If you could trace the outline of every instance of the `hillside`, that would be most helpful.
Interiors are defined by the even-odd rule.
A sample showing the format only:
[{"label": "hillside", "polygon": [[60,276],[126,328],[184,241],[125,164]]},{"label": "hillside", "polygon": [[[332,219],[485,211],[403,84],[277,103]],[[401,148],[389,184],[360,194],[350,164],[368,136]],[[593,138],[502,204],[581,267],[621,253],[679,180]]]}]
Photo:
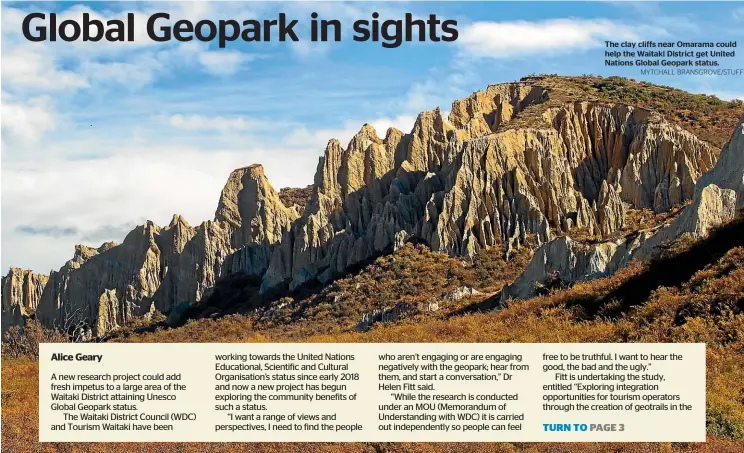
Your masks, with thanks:
[{"label": "hillside", "polygon": [[[645,264],[637,262],[613,276],[549,290],[547,294],[494,311],[482,311],[492,299],[490,292],[500,286],[502,277],[514,271],[485,260],[459,270],[455,260],[411,244],[338,282],[327,292],[317,296],[330,306],[304,321],[259,323],[258,316],[235,314],[219,318],[194,320],[179,328],[152,331],[122,330],[111,341],[158,342],[264,342],[268,341],[339,342],[706,342],[708,347],[707,370],[707,428],[709,436],[706,444],[612,444],[612,451],[639,452],[736,452],[744,448],[744,218],[740,218],[714,230],[703,240],[679,242],[661,256]],[[335,298],[360,300],[360,294],[368,294],[364,302],[382,303],[388,290],[408,289],[407,300],[426,300],[442,288],[442,279],[452,279],[453,286],[484,281],[483,292],[444,306],[437,313],[421,314],[372,325],[368,331],[358,332],[350,324],[333,332],[320,333],[337,318],[334,310],[342,309],[342,304],[331,304]],[[37,446],[38,363],[26,357],[12,358],[12,345],[5,343],[3,367],[3,446],[11,451],[29,451],[31,446]],[[303,451],[350,451],[401,452],[408,451],[544,451],[544,444],[302,444]],[[299,444],[226,444],[213,446],[215,451],[295,451]],[[608,452],[606,444],[551,444],[550,452]],[[108,444],[89,451],[145,451],[145,444]],[[198,452],[201,444],[157,444],[158,451]],[[77,446],[68,444],[45,444],[45,451],[66,451]],[[399,274],[399,281],[391,282],[389,271],[410,269]],[[370,290],[383,287],[379,294]]]},{"label": "hillside", "polygon": [[551,94],[551,99],[547,105],[534,109],[532,120],[537,117],[549,106],[558,107],[563,103],[577,100],[596,101],[633,105],[661,113],[670,121],[717,147],[722,148],[728,140],[731,132],[736,126],[737,120],[744,112],[744,104],[741,100],[723,101],[712,95],[694,94],[678,89],[620,77],[601,77],[597,76],[563,77],[549,75],[524,77],[523,81],[542,84]]},{"label": "hillside", "polygon": [[[493,85],[455,102],[447,119],[439,109],[421,113],[410,133],[389,129],[383,137],[366,124],[345,147],[331,139],[319,162],[313,186],[275,191],[257,163],[230,173],[212,219],[193,227],[179,214],[164,228],[149,222],[134,229],[122,242],[76,247],[73,259],[47,277],[15,268],[3,280],[3,448],[12,451],[202,451],[200,444],[44,444],[38,444],[38,341],[215,342],[707,342],[707,444],[612,444],[613,451],[737,452],[744,450],[744,105],[622,78],[531,76],[517,82]],[[544,444],[284,444],[214,445],[213,451],[544,451]],[[607,451],[607,444],[551,444],[550,452]]]},{"label": "hillside", "polygon": [[[714,167],[744,108],[738,103],[620,78],[532,76],[517,82],[493,85],[453,104],[448,119],[438,109],[421,113],[410,133],[389,129],[382,138],[370,125],[364,125],[345,148],[333,138],[320,159],[312,187],[275,191],[257,163],[232,172],[217,203],[214,219],[193,227],[179,214],[164,228],[149,221],[130,232],[121,244],[108,243],[98,247],[77,246],[73,259],[47,277],[25,271],[26,281],[45,282],[30,292],[19,279],[4,278],[3,331],[32,317],[44,324],[84,336],[105,337],[125,326],[167,316],[176,324],[197,311],[205,316],[204,305],[222,313],[282,305],[281,298],[300,299],[410,242],[426,244],[430,249],[470,263],[497,249],[505,259],[523,248],[531,250],[566,235],[592,242],[612,241],[677,217],[682,207],[694,200],[697,179]],[[235,287],[241,300],[228,303],[218,285]],[[706,203],[714,203],[718,193],[706,195]],[[306,316],[302,310],[289,316]]]}]

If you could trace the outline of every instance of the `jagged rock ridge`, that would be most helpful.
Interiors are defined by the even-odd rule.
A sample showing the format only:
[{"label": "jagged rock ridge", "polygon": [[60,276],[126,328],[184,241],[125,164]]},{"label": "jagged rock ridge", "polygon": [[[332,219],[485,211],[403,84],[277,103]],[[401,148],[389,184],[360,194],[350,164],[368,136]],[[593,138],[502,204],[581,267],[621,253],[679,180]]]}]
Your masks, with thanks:
[{"label": "jagged rock ridge", "polygon": [[11,268],[7,276],[2,278],[2,330],[3,334],[11,325],[20,325],[24,322],[24,318],[34,313],[44,288],[47,283],[48,277],[40,274],[36,274],[31,271],[17,268]]},{"label": "jagged rock ridge", "polygon": [[433,249],[470,259],[482,249],[504,242],[511,248],[523,243],[528,235],[535,235],[541,243],[578,228],[606,238],[622,227],[627,205],[661,211],[692,198],[698,178],[714,166],[717,150],[654,112],[624,104],[572,99],[558,103],[551,100],[551,92],[537,79],[494,86],[454,103],[447,119],[439,109],[420,113],[410,134],[390,128],[382,139],[370,125],[364,125],[346,147],[331,139],[319,161],[309,202],[303,209],[286,208],[257,165],[235,170],[224,187],[214,219],[192,228],[178,215],[163,229],[149,222],[131,232],[121,245],[110,244],[98,249],[79,247],[73,260],[51,275],[38,304],[37,316],[44,324],[64,329],[70,320],[87,322],[99,336],[137,316],[146,316],[154,310],[169,312],[179,305],[195,303],[223,275],[238,271],[263,277],[262,292],[286,288],[292,289],[313,281],[324,282],[412,237],[428,243]]},{"label": "jagged rock ridge", "polygon": [[[435,250],[471,258],[480,250],[501,242],[517,245],[529,234],[535,234],[540,241],[548,241],[555,234],[585,227],[590,233],[608,236],[623,226],[625,205],[662,211],[691,198],[698,176],[712,168],[717,156],[715,149],[652,112],[620,104],[577,102],[544,112],[547,127],[498,130],[492,118],[502,118],[473,107],[457,107],[462,101],[456,103],[449,121],[437,110],[420,114],[410,135],[391,129],[382,140],[366,125],[345,149],[332,139],[317,169],[313,198],[276,250],[264,280],[264,290],[288,283],[291,289],[316,278],[323,282],[353,265],[392,246],[400,233],[426,241]],[[507,104],[523,107],[524,99],[543,100],[547,93],[535,97],[533,89],[505,90],[530,96],[511,99]],[[504,102],[492,102],[504,113]],[[467,99],[482,99],[482,92]],[[482,108],[484,102],[470,102]]]},{"label": "jagged rock ridge", "polygon": [[297,215],[295,211],[287,208],[279,201],[278,195],[268,182],[260,164],[233,171],[222,192],[214,220],[205,222],[193,229],[181,216],[175,215],[169,225],[162,229],[150,222],[135,228],[120,245],[109,244],[97,250],[78,245],[75,257],[58,271],[51,274],[36,311],[38,319],[47,326],[65,329],[85,323],[92,327],[95,334],[100,336],[138,316],[146,316],[154,310],[167,312],[180,303],[193,303],[201,298],[205,290],[227,273],[240,271],[261,276],[266,269],[273,245],[279,240]]},{"label": "jagged rock ridge", "polygon": [[739,209],[744,208],[744,115],[733,136],[722,152],[715,167],[698,179],[691,202],[677,219],[652,231],[641,232],[633,238],[588,245],[578,243],[567,236],[555,239],[539,248],[523,274],[513,284],[502,289],[502,303],[512,298],[528,298],[535,295],[537,286],[551,279],[557,278],[565,282],[589,280],[610,275],[634,259],[645,260],[657,253],[660,247],[685,235],[697,238],[705,236],[712,228],[732,220]]}]

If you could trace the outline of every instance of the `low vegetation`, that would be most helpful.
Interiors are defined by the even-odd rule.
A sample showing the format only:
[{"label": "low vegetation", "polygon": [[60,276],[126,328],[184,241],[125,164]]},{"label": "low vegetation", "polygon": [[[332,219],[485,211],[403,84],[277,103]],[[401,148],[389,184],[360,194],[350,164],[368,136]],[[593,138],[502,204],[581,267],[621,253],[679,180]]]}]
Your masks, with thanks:
[{"label": "low vegetation", "polygon": [[297,206],[301,208],[305,207],[309,201],[312,194],[312,185],[302,188],[294,188],[288,187],[280,189],[279,193],[279,197],[283,204],[287,207]]},{"label": "low vegetation", "polygon": [[588,101],[594,100],[604,102],[627,104],[659,112],[670,121],[720,149],[726,144],[744,111],[744,104],[741,100],[725,101],[710,95],[688,93],[679,89],[618,77],[602,77],[589,75],[572,77],[565,77],[553,75],[534,75],[522,79],[545,87],[550,93],[550,99],[545,103],[532,106],[520,114],[518,118],[504,125],[505,128],[533,125],[541,120],[541,114],[548,108],[561,106],[568,102],[579,100]]},{"label": "low vegetation", "polygon": [[11,326],[3,336],[2,349],[2,356],[4,360],[10,359],[27,358],[38,359],[40,343],[49,343],[68,342],[68,337],[56,330],[44,328],[38,321],[32,319],[27,321],[23,329],[19,326]]},{"label": "low vegetation", "polygon": [[[514,302],[499,311],[480,311],[486,301],[492,301],[503,283],[527,261],[521,254],[506,262],[497,251],[483,255],[467,266],[445,255],[429,252],[424,246],[406,246],[392,256],[384,257],[352,276],[339,280],[313,297],[287,303],[293,307],[270,322],[260,320],[259,313],[195,320],[179,328],[142,333],[132,332],[116,339],[125,341],[322,342],[707,342],[707,444],[545,444],[229,444],[210,445],[211,451],[340,451],[379,452],[452,451],[657,452],[732,452],[744,450],[744,219],[718,229],[702,242],[680,241],[657,260],[645,264],[635,263],[609,278],[579,283],[530,300]],[[37,439],[38,363],[4,348],[3,377],[3,451],[99,451],[103,452],[134,451],[190,452],[202,451],[200,444],[38,444]],[[431,315],[419,314],[390,323],[374,325],[369,331],[359,332],[353,327],[359,313],[371,305],[388,306],[394,301],[406,300],[413,304],[434,298],[440,300],[447,290],[469,285],[479,288],[484,294],[461,299]],[[345,326],[320,333],[337,315],[346,322]],[[668,280],[662,269],[675,269],[676,279]],[[311,328],[318,322],[324,328]]]},{"label": "low vegetation", "polygon": [[694,94],[670,87],[662,86],[616,77],[610,77],[590,82],[590,86],[600,98],[611,101],[619,101],[657,111],[702,139],[720,148],[728,141],[731,131],[736,127],[739,118],[744,112],[744,103],[740,100],[724,101],[712,95]]},{"label": "low vegetation", "polygon": [[[267,336],[289,340],[300,340],[319,334],[356,332],[364,315],[399,308],[400,321],[418,323],[433,319],[446,319],[468,310],[476,303],[487,303],[496,299],[503,285],[512,282],[530,261],[530,247],[524,247],[515,252],[506,261],[504,248],[496,247],[478,255],[471,264],[441,253],[435,253],[422,245],[407,244],[393,254],[380,257],[354,274],[337,280],[317,290],[308,289],[281,298],[260,309],[257,282],[247,282],[238,277],[230,279],[215,290],[219,297],[209,297],[194,313],[191,320],[179,329],[169,329],[163,325],[146,334],[135,328],[122,329],[112,334],[110,341],[179,342],[244,341],[246,337]],[[463,290],[474,289],[478,295],[454,295]],[[230,311],[216,305],[226,301]]]}]

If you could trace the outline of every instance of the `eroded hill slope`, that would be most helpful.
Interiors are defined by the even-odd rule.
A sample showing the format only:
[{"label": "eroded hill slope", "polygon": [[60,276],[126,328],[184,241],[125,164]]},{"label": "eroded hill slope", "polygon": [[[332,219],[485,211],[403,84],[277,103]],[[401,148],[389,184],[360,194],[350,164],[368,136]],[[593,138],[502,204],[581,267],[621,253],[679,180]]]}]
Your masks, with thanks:
[{"label": "eroded hill slope", "polygon": [[[226,183],[214,219],[193,228],[177,214],[165,229],[149,222],[134,229],[121,244],[105,244],[97,249],[79,246],[74,259],[51,275],[39,299],[35,314],[46,326],[64,329],[83,327],[99,337],[136,318],[182,310],[202,299],[212,286],[228,275],[239,274],[262,278],[260,291],[267,296],[313,284],[323,284],[411,240],[428,244],[432,250],[473,261],[477,255],[499,245],[508,256],[533,237],[538,245],[571,232],[600,239],[614,237],[625,227],[628,210],[650,209],[661,214],[692,199],[696,183],[718,160],[721,133],[728,125],[727,115],[739,116],[741,105],[617,78],[576,77],[572,78],[546,76],[492,86],[454,103],[447,119],[439,109],[420,113],[410,134],[390,128],[382,139],[370,125],[363,126],[346,147],[332,139],[319,162],[308,203],[287,208],[257,165],[235,170]],[[691,122],[682,110],[687,104],[700,107],[700,118]],[[706,140],[692,134],[705,128]]]}]

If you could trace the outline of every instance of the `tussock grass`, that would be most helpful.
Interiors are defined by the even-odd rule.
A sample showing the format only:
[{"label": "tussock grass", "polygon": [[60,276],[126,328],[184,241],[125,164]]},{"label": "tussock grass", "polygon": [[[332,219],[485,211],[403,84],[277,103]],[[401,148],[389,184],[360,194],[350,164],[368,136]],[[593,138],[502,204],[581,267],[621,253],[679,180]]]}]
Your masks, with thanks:
[{"label": "tussock grass", "polygon": [[[654,263],[634,263],[611,277],[577,284],[527,301],[513,303],[502,310],[401,320],[395,323],[376,326],[368,332],[345,331],[320,334],[304,328],[301,322],[265,325],[248,316],[239,315],[194,321],[180,328],[130,336],[127,341],[312,342],[707,342],[707,418],[708,442],[704,444],[655,443],[607,444],[227,444],[208,445],[211,451],[222,452],[244,451],[363,452],[482,452],[538,451],[567,452],[738,452],[744,450],[744,245],[719,254],[711,254],[688,279],[669,286],[658,286],[634,305],[624,305],[610,297],[637,279],[647,280],[653,273]],[[96,452],[150,451],[171,452],[203,452],[204,444],[38,444],[38,365],[33,359],[7,357],[3,362],[3,451]],[[451,258],[436,255],[422,248],[409,247],[394,261],[389,257],[338,284],[330,294],[346,291],[364,291],[365,283],[373,287],[382,283],[374,277],[397,271],[396,263],[403,262],[420,270],[440,274]],[[738,227],[735,221],[697,244],[682,243],[666,259],[673,259],[727,237]],[[464,269],[456,280],[458,285],[477,275],[476,269],[486,264],[476,264]],[[589,317],[585,308],[593,303],[599,306]],[[414,274],[417,279],[435,278],[434,274]],[[500,283],[495,278],[488,287],[494,291]],[[436,286],[424,285],[418,288],[424,292]],[[493,264],[494,269],[504,269],[505,263]],[[464,304],[479,304],[479,300],[466,300]],[[391,282],[390,292],[399,290]]]}]

